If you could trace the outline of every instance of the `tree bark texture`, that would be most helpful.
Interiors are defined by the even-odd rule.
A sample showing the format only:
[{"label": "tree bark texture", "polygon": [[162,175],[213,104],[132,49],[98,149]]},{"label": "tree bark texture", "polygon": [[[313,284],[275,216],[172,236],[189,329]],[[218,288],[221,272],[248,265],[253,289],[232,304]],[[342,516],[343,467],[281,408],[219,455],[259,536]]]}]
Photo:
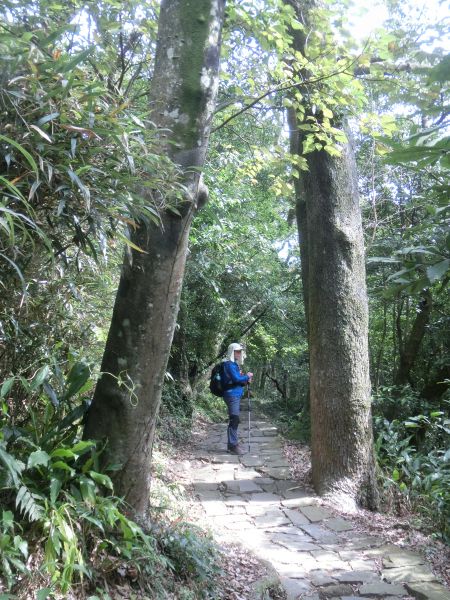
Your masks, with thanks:
[{"label": "tree bark texture", "polygon": [[144,515],[148,507],[150,484],[150,466],[155,426],[160,404],[163,382],[176,321],[184,272],[190,224],[197,207],[206,200],[206,193],[202,188],[199,172],[204,163],[218,83],[218,72],[224,0],[164,0],[161,4],[155,70],[150,92],[151,119],[158,129],[163,152],[184,170],[185,201],[178,208],[180,216],[167,211],[161,213],[161,226],[140,226],[132,235],[131,240],[145,252],[132,251],[132,260],[124,263],[102,364],[102,376],[98,383],[88,415],[84,434],[85,438],[108,439],[104,462],[122,465],[115,478],[115,492],[126,499],[138,514]]}]

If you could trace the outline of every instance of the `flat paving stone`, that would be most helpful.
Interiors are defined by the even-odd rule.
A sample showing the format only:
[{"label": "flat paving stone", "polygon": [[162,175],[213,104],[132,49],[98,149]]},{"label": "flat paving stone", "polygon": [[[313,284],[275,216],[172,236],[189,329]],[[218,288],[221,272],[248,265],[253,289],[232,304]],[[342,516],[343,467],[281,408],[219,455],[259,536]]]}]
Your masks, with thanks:
[{"label": "flat paving stone", "polygon": [[229,496],[225,496],[223,500],[226,505],[231,507],[234,506],[244,506],[248,503],[243,499],[243,497],[239,495],[231,495]]},{"label": "flat paving stone", "polygon": [[264,473],[275,479],[286,479],[290,477],[290,472],[289,468],[281,467],[264,467]]},{"label": "flat paving stone", "polygon": [[290,508],[298,508],[302,506],[310,506],[318,503],[316,498],[301,491],[297,490],[286,490],[283,494],[284,498],[281,502],[283,506]]},{"label": "flat paving stone", "polygon": [[311,553],[317,561],[318,565],[318,568],[326,569],[331,570],[334,572],[339,571],[346,571],[350,570],[349,564],[344,562],[335,557],[323,557],[316,551],[311,552]]},{"label": "flat paving stone", "polygon": [[292,509],[284,508],[283,509],[284,514],[289,518],[289,519],[293,525],[298,526],[308,524],[308,520],[303,514],[298,511]]},{"label": "flat paving stone", "polygon": [[334,598],[340,598],[345,595],[352,594],[353,590],[352,586],[347,584],[333,584],[321,588],[319,594],[320,598],[324,600]]},{"label": "flat paving stone", "polygon": [[436,581],[436,577],[429,568],[423,565],[414,565],[408,566],[396,567],[382,570],[382,577],[387,581],[396,583],[403,582],[425,582]]},{"label": "flat paving stone", "polygon": [[413,583],[406,583],[405,586],[410,594],[419,600],[449,600],[450,596],[450,590],[446,587],[438,583],[420,582],[415,582]]},{"label": "flat paving stone", "polygon": [[352,570],[358,571],[361,570],[370,570],[377,571],[378,567],[375,561],[366,560],[360,559],[352,559],[346,561]]},{"label": "flat paving stone", "polygon": [[293,535],[287,535],[278,533],[271,537],[271,540],[275,543],[280,545],[290,550],[294,550],[298,552],[310,552],[321,549],[316,545],[310,542],[306,541],[300,537]]},{"label": "flat paving stone", "polygon": [[264,466],[264,461],[261,457],[247,456],[242,456],[240,460],[241,463],[248,467]]},{"label": "flat paving stone", "polygon": [[[273,562],[274,566],[279,574],[291,578],[309,578],[310,573],[320,568],[316,561],[310,557],[304,557],[302,554],[301,561],[296,564],[283,563],[279,563]],[[270,558],[268,560],[272,561]]]},{"label": "flat paving stone", "polygon": [[228,464],[238,464],[239,462],[239,456],[230,454],[223,452],[225,453],[219,454],[214,454],[210,455],[210,458],[212,463]]},{"label": "flat paving stone", "polygon": [[359,594],[364,597],[371,596],[377,597],[394,596],[401,596],[406,595],[406,590],[403,586],[396,584],[391,584],[383,582],[379,582],[375,583],[370,583],[362,585],[359,590]]},{"label": "flat paving stone", "polygon": [[211,491],[218,491],[218,486],[217,482],[205,482],[201,481],[203,482],[194,482],[193,485],[194,490],[198,493],[201,493]]},{"label": "flat paving stone", "polygon": [[207,516],[219,516],[226,515],[230,512],[229,509],[224,502],[214,501],[206,501],[201,503],[204,510]]},{"label": "flat paving stone", "polygon": [[288,518],[280,511],[271,510],[265,511],[262,515],[255,517],[255,526],[259,528],[268,528],[286,524],[290,522]]},{"label": "flat paving stone", "polygon": [[264,492],[256,494],[256,493],[250,495],[249,501],[258,504],[262,504],[266,506],[275,505],[280,505],[281,497],[275,494]]},{"label": "flat paving stone", "polygon": [[339,539],[336,534],[330,531],[326,530],[322,526],[315,524],[312,523],[308,524],[299,526],[301,530],[305,532],[321,544],[324,543],[336,543]]},{"label": "flat paving stone", "polygon": [[318,570],[310,572],[309,579],[314,586],[318,587],[330,585],[336,583],[336,578],[331,576],[327,570]]},{"label": "flat paving stone", "polygon": [[353,529],[353,524],[348,521],[338,517],[334,517],[336,518],[327,519],[325,522],[326,527],[334,531],[339,532],[348,531]]},{"label": "flat paving stone", "polygon": [[277,486],[275,481],[272,481],[272,483],[261,484],[262,489],[266,492],[271,493],[275,493],[278,491]]},{"label": "flat paving stone", "polygon": [[255,481],[251,480],[240,480],[238,481],[239,487],[239,491],[242,493],[248,493],[257,492],[264,493],[262,489]]},{"label": "flat paving stone", "polygon": [[279,458],[281,459],[269,459],[264,462],[265,465],[270,469],[276,469],[280,468],[285,469],[289,469],[289,463],[283,458]]},{"label": "flat paving stone", "polygon": [[380,579],[377,573],[372,571],[348,571],[341,573],[337,574],[336,577],[340,582],[347,583],[371,583]]},{"label": "flat paving stone", "polygon": [[302,506],[298,508],[307,518],[312,523],[318,522],[328,518],[332,517],[332,513],[328,510],[322,507],[318,506]]},{"label": "flat paving stone", "polygon": [[383,564],[386,568],[406,566],[423,564],[424,560],[422,556],[406,551],[402,551],[401,549],[397,549],[395,552],[391,552],[383,558]]},{"label": "flat paving stone", "polygon": [[283,586],[286,592],[286,596],[287,600],[297,600],[302,597],[311,590],[311,586],[306,580],[290,578],[286,577],[281,577],[280,579]]},{"label": "flat paving stone", "polygon": [[262,479],[261,474],[256,471],[252,469],[246,468],[248,469],[237,469],[235,472],[235,479],[238,480],[257,480],[258,485],[260,485],[262,481]]},{"label": "flat paving stone", "polygon": [[369,557],[382,558],[391,554],[399,551],[399,548],[391,544],[381,544],[375,547],[370,547],[368,543],[368,538],[357,538],[349,541],[345,546],[349,549],[359,549],[362,547],[357,544],[365,543],[363,544],[367,547],[363,551],[364,555]]},{"label": "flat paving stone", "polygon": [[265,514],[267,509],[264,505],[260,504],[256,504],[249,502],[247,502],[245,506],[246,513],[250,516],[254,517],[261,516]]},{"label": "flat paving stone", "polygon": [[201,499],[199,500],[204,501],[211,500],[209,501],[219,500],[223,500],[223,497],[221,493],[218,489],[214,489],[216,490],[205,491],[199,490],[201,491],[196,492],[196,495]]}]

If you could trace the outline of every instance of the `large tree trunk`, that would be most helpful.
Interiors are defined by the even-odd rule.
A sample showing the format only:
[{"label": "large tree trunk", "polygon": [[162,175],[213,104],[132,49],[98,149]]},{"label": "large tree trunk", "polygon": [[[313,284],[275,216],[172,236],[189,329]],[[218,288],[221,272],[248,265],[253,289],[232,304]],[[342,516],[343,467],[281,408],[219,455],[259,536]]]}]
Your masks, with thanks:
[{"label": "large tree trunk", "polygon": [[125,260],[102,364],[103,375],[98,383],[88,416],[84,434],[86,438],[108,439],[104,462],[122,465],[115,478],[116,493],[124,497],[138,513],[145,514],[148,506],[150,482],[150,464],[156,419],[158,414],[165,371],[175,326],[184,272],[189,230],[192,218],[198,205],[206,200],[206,194],[200,190],[200,170],[204,162],[217,90],[221,29],[223,18],[224,0],[164,0],[161,4],[155,69],[150,95],[151,119],[161,131],[162,151],[184,170],[185,202],[178,208],[180,217],[168,211],[162,212],[162,227],[141,226],[132,236],[132,241],[146,252],[132,251],[132,262]]},{"label": "large tree trunk", "polygon": [[[347,506],[356,504],[375,509],[378,502],[373,449],[368,346],[368,306],[366,293],[364,249],[361,219],[352,147],[346,144],[340,157],[333,157],[324,151],[305,154],[309,170],[301,175],[295,186],[306,316],[308,321],[308,337],[310,356],[310,403],[313,482],[318,493],[330,496]],[[304,135],[298,128],[300,121],[294,106],[289,112],[291,152],[302,156]],[[308,27],[308,13],[314,6],[314,0],[302,5],[298,0],[286,0],[294,9],[299,21]],[[291,31],[295,51],[305,53],[306,31]],[[304,81],[308,74],[303,72],[299,80]]]},{"label": "large tree trunk", "polygon": [[378,499],[374,472],[368,344],[368,306],[366,292],[363,236],[352,149],[348,145],[343,149],[341,157],[332,157],[323,151],[308,155],[309,173],[307,179],[307,219],[309,234],[309,275],[310,377],[312,435],[312,465],[314,485],[319,493],[348,498],[366,507],[376,508]]}]

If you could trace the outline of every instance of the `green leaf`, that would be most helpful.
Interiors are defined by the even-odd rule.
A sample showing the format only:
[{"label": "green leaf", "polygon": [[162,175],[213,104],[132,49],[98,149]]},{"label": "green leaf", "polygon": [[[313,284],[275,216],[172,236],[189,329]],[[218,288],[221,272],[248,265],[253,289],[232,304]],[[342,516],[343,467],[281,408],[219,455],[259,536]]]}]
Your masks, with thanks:
[{"label": "green leaf", "polygon": [[113,484],[111,480],[107,475],[103,474],[93,471],[89,471],[89,474],[92,479],[101,485],[108,488],[108,489],[113,490]]},{"label": "green leaf", "polygon": [[87,204],[89,210],[90,196],[90,191],[88,187],[83,183],[77,174],[70,169],[68,169],[67,172],[71,180],[77,185],[81,192]]},{"label": "green leaf", "polygon": [[7,179],[0,175],[0,182],[4,182],[2,183],[12,192],[13,192],[16,197],[26,202],[26,200],[19,189]]},{"label": "green leaf", "polygon": [[3,511],[2,516],[2,523],[5,529],[7,529],[13,526],[14,522],[14,516],[12,512],[8,510],[7,511]]},{"label": "green leaf", "polygon": [[444,83],[450,80],[450,54],[447,54],[441,61],[439,64],[432,68],[429,74],[429,78],[430,82],[439,82]]},{"label": "green leaf", "polygon": [[87,411],[89,406],[87,402],[84,402],[75,408],[60,422],[58,426],[58,430],[61,431],[66,428],[70,427],[77,421],[84,416]]},{"label": "green leaf", "polygon": [[70,60],[65,63],[61,68],[61,72],[68,72],[73,70],[75,66],[76,66],[81,62],[87,59],[90,54],[91,54],[92,50],[92,48],[83,51],[76,55]]},{"label": "green leaf", "polygon": [[36,131],[41,137],[50,143],[53,143],[51,138],[41,129],[37,126],[32,124],[28,126]]},{"label": "green leaf", "polygon": [[66,400],[72,397],[79,391],[89,378],[90,374],[90,369],[85,363],[79,362],[74,364],[69,373],[67,378],[66,385],[66,390],[62,399]]},{"label": "green leaf", "polygon": [[393,481],[398,481],[400,477],[400,473],[399,473],[398,469],[394,469],[392,473],[392,477]]},{"label": "green leaf", "polygon": [[32,155],[22,146],[12,139],[0,134],[0,139],[6,142],[16,148],[25,158],[35,173],[36,177],[40,176],[39,175],[38,168],[36,163]]},{"label": "green leaf", "polygon": [[52,504],[55,504],[62,486],[62,482],[63,481],[58,478],[55,477],[51,479],[50,486],[50,499]]},{"label": "green leaf", "polygon": [[14,547],[21,552],[25,559],[28,557],[28,546],[27,541],[22,538],[19,536],[15,536],[14,539]]},{"label": "green leaf", "polygon": [[135,244],[127,237],[121,232],[117,230],[116,235],[116,236],[126,243],[129,246],[138,252],[147,254],[147,252],[139,247]]},{"label": "green leaf", "polygon": [[44,450],[38,450],[31,453],[28,459],[27,466],[28,469],[35,467],[40,465],[47,466],[50,459],[50,456]]},{"label": "green leaf", "polygon": [[85,441],[83,440],[71,447],[72,452],[78,455],[80,455],[84,454],[87,450],[93,447],[96,445],[94,441],[89,440]]},{"label": "green leaf", "polygon": [[50,588],[42,588],[36,592],[36,600],[48,600],[51,593],[52,593],[52,589]]},{"label": "green leaf", "polygon": [[48,365],[47,365],[38,370],[38,371],[31,381],[31,390],[35,390],[44,383],[45,380],[47,379],[50,372],[50,369]]},{"label": "green leaf", "polygon": [[3,398],[8,395],[14,383],[15,379],[16,378],[12,377],[4,381],[1,388],[0,393],[0,398]]},{"label": "green leaf", "polygon": [[59,117],[60,113],[58,112],[54,112],[41,118],[37,121],[37,125],[40,126],[44,125],[46,123]]},{"label": "green leaf", "polygon": [[74,470],[66,463],[62,461],[56,461],[52,466],[53,468],[57,468],[62,470],[67,471],[71,473],[74,473]]},{"label": "green leaf", "polygon": [[0,441],[0,463],[4,463],[3,464],[9,472],[15,487],[17,488],[20,486],[21,478],[21,474],[24,468],[24,464],[16,459],[14,456],[7,452],[5,447]]},{"label": "green leaf", "polygon": [[82,496],[83,500],[89,504],[94,505],[96,500],[96,488],[94,482],[90,479],[82,475],[79,479],[79,483]]},{"label": "green leaf", "polygon": [[427,275],[430,282],[433,283],[441,279],[446,274],[450,267],[450,259],[446,259],[442,261],[431,266],[427,267]]},{"label": "green leaf", "polygon": [[57,449],[52,451],[51,453],[51,457],[54,458],[75,458],[76,454],[70,449],[64,448],[59,448]]},{"label": "green leaf", "polygon": [[368,263],[382,263],[395,264],[399,264],[401,261],[399,259],[390,257],[369,257],[367,260]]}]

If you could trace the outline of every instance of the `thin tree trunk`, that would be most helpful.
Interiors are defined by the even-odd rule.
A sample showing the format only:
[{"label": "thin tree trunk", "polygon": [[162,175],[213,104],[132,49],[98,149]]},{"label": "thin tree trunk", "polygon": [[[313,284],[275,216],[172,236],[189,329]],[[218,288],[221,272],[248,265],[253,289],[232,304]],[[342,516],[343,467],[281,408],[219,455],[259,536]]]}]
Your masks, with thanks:
[{"label": "thin tree trunk", "polygon": [[385,343],[387,332],[387,302],[383,299],[383,328],[377,357],[375,369],[374,386],[377,391],[380,384],[380,380],[381,366],[383,358],[385,347]]},{"label": "thin tree trunk", "polygon": [[400,347],[400,356],[399,367],[394,380],[395,385],[404,385],[408,383],[412,383],[411,378],[411,370],[417,357],[421,343],[425,334],[427,326],[429,322],[432,309],[432,296],[430,290],[425,290],[419,306],[410,332],[407,338]]},{"label": "thin tree trunk", "polygon": [[182,168],[185,196],[179,208],[180,216],[164,210],[161,216],[161,227],[140,227],[131,238],[144,252],[133,251],[131,263],[125,260],[102,364],[103,375],[98,383],[88,416],[84,434],[85,438],[108,439],[104,462],[122,465],[115,478],[116,493],[126,499],[138,513],[145,514],[148,507],[150,483],[150,465],[156,420],[158,414],[165,371],[175,326],[184,271],[190,225],[196,208],[206,201],[206,192],[201,188],[199,172],[204,162],[217,89],[221,26],[223,20],[224,0],[165,0],[161,3],[155,71],[150,93],[151,118],[160,131],[162,151]]}]

